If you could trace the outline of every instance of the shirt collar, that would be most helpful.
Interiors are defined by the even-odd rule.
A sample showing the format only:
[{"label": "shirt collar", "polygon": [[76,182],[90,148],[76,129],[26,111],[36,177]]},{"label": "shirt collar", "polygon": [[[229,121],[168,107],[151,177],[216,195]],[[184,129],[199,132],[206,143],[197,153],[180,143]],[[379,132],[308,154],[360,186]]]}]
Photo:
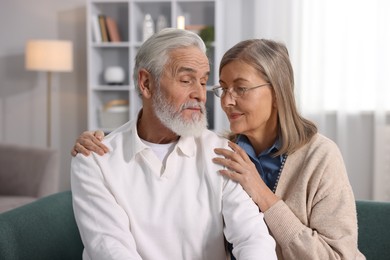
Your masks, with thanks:
[{"label": "shirt collar", "polygon": [[177,147],[185,156],[190,157],[194,156],[196,152],[196,142],[194,137],[190,136],[188,137],[180,137],[178,142]]},{"label": "shirt collar", "polygon": [[149,147],[144,143],[142,141],[138,134],[137,127],[137,123],[135,122],[133,126],[133,129],[132,134],[130,147],[134,147],[136,149],[131,149],[132,151],[131,157],[133,157],[144,150],[149,149]]},{"label": "shirt collar", "polygon": [[[196,151],[196,142],[194,137],[190,136],[188,137],[180,137],[177,144],[177,148],[186,156],[191,157],[195,155]],[[146,149],[149,149],[149,146],[142,142],[141,138],[139,136],[137,131],[137,127],[136,122],[133,127],[132,135],[131,139],[132,145],[132,147],[136,147],[135,148],[130,156],[132,157]]]},{"label": "shirt collar", "polygon": [[254,149],[248,138],[245,135],[239,134],[236,143],[245,150],[247,154],[253,158],[256,158],[261,156],[264,155],[277,152],[280,148],[281,146],[281,142],[280,137],[278,137],[273,145],[269,148],[263,151],[259,154],[258,155],[256,154]]}]

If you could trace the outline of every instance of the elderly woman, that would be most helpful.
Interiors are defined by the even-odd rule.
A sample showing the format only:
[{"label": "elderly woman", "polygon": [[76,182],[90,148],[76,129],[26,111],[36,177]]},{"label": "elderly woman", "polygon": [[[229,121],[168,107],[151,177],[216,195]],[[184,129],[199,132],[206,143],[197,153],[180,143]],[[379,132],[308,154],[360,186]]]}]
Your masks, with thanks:
[{"label": "elderly woman", "polygon": [[215,87],[214,91],[221,99],[221,105],[229,120],[232,140],[230,145],[234,152],[224,149],[215,149],[216,153],[225,157],[212,159],[228,168],[220,173],[239,182],[264,214],[266,223],[277,243],[278,259],[365,259],[357,247],[357,221],[354,196],[350,185],[341,153],[335,143],[318,133],[315,125],[299,114],[295,103],[293,71],[287,49],[283,44],[268,40],[253,39],[240,42],[229,50],[222,59],[220,66],[220,86]]},{"label": "elderly woman", "polygon": [[[271,234],[276,239],[278,259],[366,259],[357,249],[357,221],[354,194],[350,185],[341,153],[335,143],[317,132],[315,124],[299,115],[294,96],[294,82],[293,71],[287,49],[283,44],[271,40],[253,39],[240,42],[227,51],[221,60],[219,85],[213,88],[214,93],[221,98],[221,105],[229,120],[231,133],[229,137],[231,150],[216,148],[215,153],[224,157],[213,158],[213,162],[226,166],[225,170],[219,172],[225,176],[240,183],[263,213]],[[101,154],[108,150],[98,142],[103,133],[84,132],[78,139],[72,153],[81,152],[88,155],[87,148]]]}]

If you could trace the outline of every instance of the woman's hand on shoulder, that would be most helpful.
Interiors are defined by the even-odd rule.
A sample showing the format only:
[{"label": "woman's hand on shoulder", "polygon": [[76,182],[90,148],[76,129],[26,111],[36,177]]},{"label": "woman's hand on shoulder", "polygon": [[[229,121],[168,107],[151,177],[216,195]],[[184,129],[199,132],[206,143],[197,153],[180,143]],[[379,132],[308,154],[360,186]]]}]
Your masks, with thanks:
[{"label": "woman's hand on shoulder", "polygon": [[77,139],[76,142],[71,151],[71,156],[75,156],[78,154],[76,153],[81,153],[86,156],[90,155],[90,152],[94,152],[100,155],[103,155],[109,151],[109,149],[102,142],[103,139],[105,135],[103,131],[99,130],[95,131],[86,131],[81,134]]},{"label": "woman's hand on shoulder", "polygon": [[225,169],[219,171],[219,173],[234,181],[238,182],[258,206],[262,212],[264,212],[280,199],[269,189],[262,179],[255,166],[245,151],[237,144],[229,141],[229,145],[232,150],[221,148],[214,149],[215,153],[223,157],[214,157],[212,161],[225,167]]}]

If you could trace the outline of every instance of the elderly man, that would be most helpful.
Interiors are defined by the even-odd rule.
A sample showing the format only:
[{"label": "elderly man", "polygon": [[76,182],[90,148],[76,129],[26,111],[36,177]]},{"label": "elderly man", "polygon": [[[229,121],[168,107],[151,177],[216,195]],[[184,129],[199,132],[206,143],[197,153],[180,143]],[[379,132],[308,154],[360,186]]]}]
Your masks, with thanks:
[{"label": "elderly man", "polygon": [[75,216],[85,248],[83,255],[84,259],[217,259],[227,259],[224,238],[234,245],[233,253],[237,259],[276,259],[275,242],[269,234],[263,219],[263,215],[239,184],[225,178],[217,173],[222,167],[212,162],[215,147],[228,147],[227,141],[208,130],[205,106],[206,96],[206,85],[210,69],[203,42],[198,35],[188,31],[176,29],[165,29],[151,37],[142,45],[137,54],[134,71],[134,81],[141,96],[143,105],[136,121],[130,121],[109,134],[103,142],[111,151],[102,156],[95,154],[88,156],[78,155],[72,159],[71,180]]}]

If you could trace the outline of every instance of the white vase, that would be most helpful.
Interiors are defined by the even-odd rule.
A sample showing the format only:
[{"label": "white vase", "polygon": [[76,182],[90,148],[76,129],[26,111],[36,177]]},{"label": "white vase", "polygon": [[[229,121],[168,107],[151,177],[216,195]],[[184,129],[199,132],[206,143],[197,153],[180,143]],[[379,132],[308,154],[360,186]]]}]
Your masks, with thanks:
[{"label": "white vase", "polygon": [[107,67],[104,72],[104,79],[107,84],[112,85],[121,85],[124,83],[125,77],[125,73],[122,67],[118,66],[110,66],[112,67]]},{"label": "white vase", "polygon": [[156,31],[158,32],[167,27],[168,27],[167,21],[164,15],[159,15],[157,21],[156,27]]},{"label": "white vase", "polygon": [[151,15],[150,14],[146,14],[144,18],[143,27],[143,41],[146,41],[149,37],[153,35],[155,31],[154,28],[154,22]]}]

